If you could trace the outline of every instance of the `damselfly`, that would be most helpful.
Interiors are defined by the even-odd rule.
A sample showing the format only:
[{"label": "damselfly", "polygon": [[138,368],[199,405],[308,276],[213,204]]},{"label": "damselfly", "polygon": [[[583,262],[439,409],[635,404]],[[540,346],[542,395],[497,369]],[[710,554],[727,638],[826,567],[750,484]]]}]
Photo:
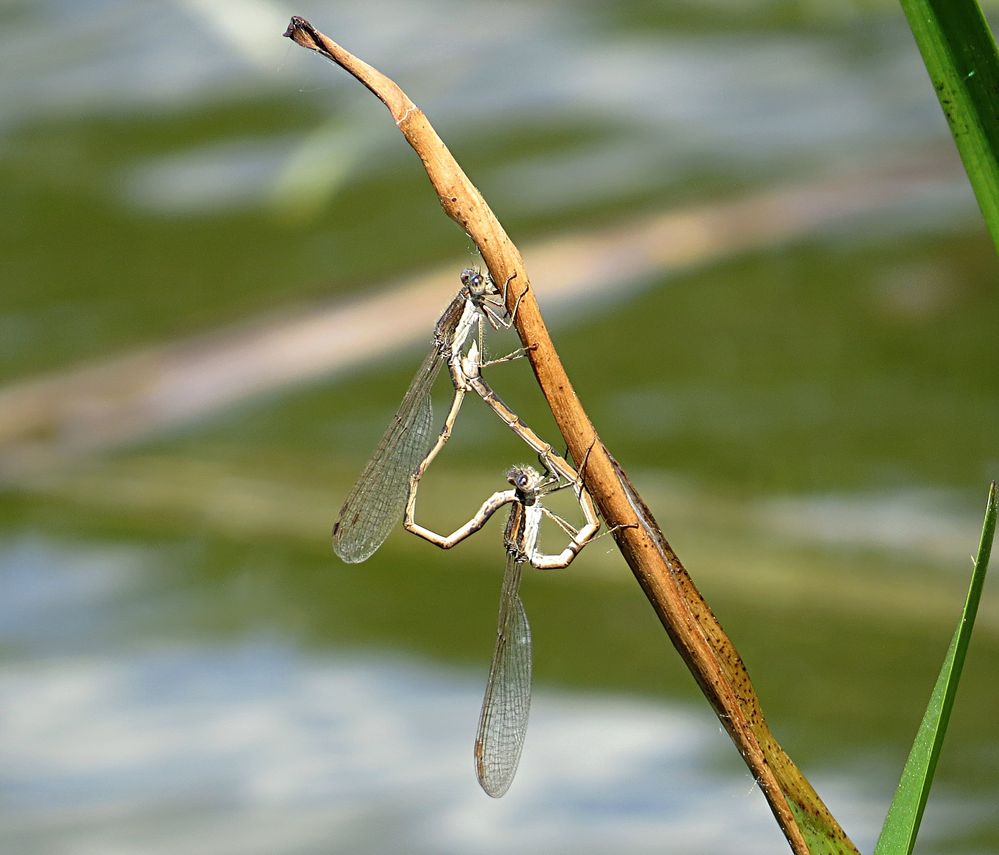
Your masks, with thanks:
[{"label": "damselfly", "polygon": [[[344,561],[354,563],[364,561],[378,549],[402,514],[405,505],[410,476],[431,451],[432,419],[431,391],[442,364],[450,365],[455,392],[445,424],[434,447],[438,450],[447,441],[467,387],[460,382],[462,349],[475,328],[481,343],[485,320],[495,329],[510,327],[513,318],[506,313],[506,295],[510,279],[500,289],[485,275],[474,269],[465,269],[461,275],[461,288],[435,324],[432,348],[415,375],[394,417],[344,503],[332,532],[334,551]],[[494,361],[500,362],[520,354],[515,353]]]},{"label": "damselfly", "polygon": [[[415,522],[416,482],[411,486],[404,523],[407,530],[447,550],[483,527],[490,517],[502,506],[510,504],[511,508],[504,535],[507,559],[501,592],[496,642],[478,725],[474,751],[477,778],[484,791],[493,798],[501,797],[510,786],[518,765],[527,729],[531,691],[531,635],[526,613],[519,592],[523,568],[526,563],[542,569],[567,567],[586,544],[595,536],[600,524],[592,501],[572,467],[556,455],[558,465],[542,456],[542,463],[548,471],[547,477],[528,466],[513,466],[506,475],[512,489],[494,493],[470,520],[450,535],[441,535]],[[543,505],[542,498],[553,491],[572,486],[586,521],[579,530]],[[551,518],[571,539],[559,554],[545,554],[537,546],[543,517]],[[571,471],[573,477],[567,480],[562,473]]]}]

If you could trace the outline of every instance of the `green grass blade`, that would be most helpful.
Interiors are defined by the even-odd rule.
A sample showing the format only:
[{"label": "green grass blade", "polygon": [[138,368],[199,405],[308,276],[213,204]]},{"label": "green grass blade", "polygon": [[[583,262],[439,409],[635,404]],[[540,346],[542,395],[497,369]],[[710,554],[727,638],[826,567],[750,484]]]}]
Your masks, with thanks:
[{"label": "green grass blade", "polygon": [[976,0],[900,0],[945,115],[994,243],[999,251],[999,59],[994,38]]},{"label": "green grass blade", "polygon": [[880,836],[873,855],[908,855],[913,849],[942,744],[967,651],[983,586],[996,525],[997,507],[997,489],[994,481],[990,489],[982,534],[968,595],[960,622],[954,635],[906,764]]}]

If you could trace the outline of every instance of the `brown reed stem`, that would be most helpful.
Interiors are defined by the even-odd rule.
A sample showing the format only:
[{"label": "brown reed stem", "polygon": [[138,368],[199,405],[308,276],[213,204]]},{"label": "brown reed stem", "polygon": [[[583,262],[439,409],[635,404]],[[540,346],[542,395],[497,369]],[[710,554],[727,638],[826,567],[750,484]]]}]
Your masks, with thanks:
[{"label": "brown reed stem", "polygon": [[756,779],[793,851],[805,855],[811,845],[816,852],[858,852],[816,793],[773,737],[742,659],[676,556],[649,510],[620,465],[603,445],[575,392],[551,340],[536,301],[523,258],[475,186],[469,180],[424,115],[396,83],[325,36],[303,18],[293,17],[285,35],[300,45],[322,55],[350,73],[386,105],[401,132],[422,161],[444,212],[466,232],[476,245],[494,281],[503,282],[516,273],[508,294],[510,308],[522,296],[515,322],[541,390],[574,459],[579,460],[588,454],[583,480],[607,524],[619,527],[613,535],[621,552],[660,619],[669,636]]}]

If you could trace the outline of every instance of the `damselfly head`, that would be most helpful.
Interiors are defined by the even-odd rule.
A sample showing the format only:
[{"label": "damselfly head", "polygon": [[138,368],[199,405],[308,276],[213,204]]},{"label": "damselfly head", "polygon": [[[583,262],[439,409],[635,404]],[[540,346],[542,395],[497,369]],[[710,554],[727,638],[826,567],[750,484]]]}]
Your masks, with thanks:
[{"label": "damselfly head", "polygon": [[488,277],[477,269],[473,268],[465,268],[460,275],[460,280],[462,284],[468,291],[471,296],[476,297],[481,297],[487,294],[491,289],[491,282]]},{"label": "damselfly head", "polygon": [[538,489],[542,481],[542,476],[536,470],[529,466],[525,465],[518,465],[510,468],[507,473],[507,481],[519,492],[533,493]]}]

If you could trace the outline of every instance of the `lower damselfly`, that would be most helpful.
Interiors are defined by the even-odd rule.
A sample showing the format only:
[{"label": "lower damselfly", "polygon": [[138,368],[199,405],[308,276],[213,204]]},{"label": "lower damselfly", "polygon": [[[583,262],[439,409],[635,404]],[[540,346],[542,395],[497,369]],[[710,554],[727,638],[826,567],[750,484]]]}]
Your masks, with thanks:
[{"label": "lower damselfly", "polygon": [[[530,466],[513,466],[506,474],[512,488],[493,494],[469,521],[449,535],[441,535],[415,522],[416,484],[412,485],[406,509],[405,526],[409,531],[444,549],[449,549],[483,527],[497,510],[508,503],[511,507],[504,534],[504,542],[507,558],[501,592],[496,642],[482,705],[474,747],[475,768],[479,783],[488,795],[498,798],[506,793],[516,772],[525,739],[530,706],[532,665],[530,628],[519,590],[525,563],[541,569],[566,568],[586,544],[593,539],[600,525],[594,506],[579,477],[564,459],[558,457],[558,464],[541,457],[548,474],[544,476]],[[571,485],[586,521],[579,530],[543,505],[543,496]],[[547,554],[538,549],[541,522],[546,517],[554,521],[571,539],[561,553]],[[566,479],[564,472],[571,472],[573,477]]]}]

